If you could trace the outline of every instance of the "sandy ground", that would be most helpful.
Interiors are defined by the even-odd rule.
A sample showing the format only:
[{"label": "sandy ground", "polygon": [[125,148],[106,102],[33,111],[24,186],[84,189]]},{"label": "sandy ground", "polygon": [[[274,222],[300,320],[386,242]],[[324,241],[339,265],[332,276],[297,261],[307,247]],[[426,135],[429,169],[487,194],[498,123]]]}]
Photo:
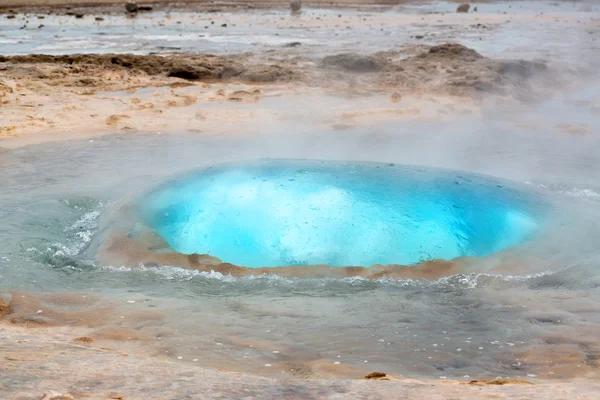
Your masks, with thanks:
[{"label": "sandy ground", "polygon": [[[489,58],[450,40],[445,45],[407,45],[400,49],[366,54],[334,53],[316,58],[282,49],[269,53],[250,53],[219,56],[179,54],[157,55],[134,55],[0,56],[0,150],[53,140],[90,137],[117,132],[130,135],[136,132],[220,133],[232,135],[244,128],[307,122],[326,129],[342,130],[383,121],[405,121],[424,119],[457,121],[465,114],[479,113],[485,107],[536,102],[569,85],[571,76],[543,62]],[[346,380],[275,380],[178,364],[156,356],[156,344],[130,330],[103,331],[101,326],[117,314],[104,304],[90,314],[88,304],[79,304],[84,310],[38,314],[39,302],[0,301],[0,392],[14,399],[117,399],[180,398],[341,399],[426,398],[597,399],[600,387],[596,380],[576,380],[596,375],[600,355],[594,341],[583,340],[596,332],[586,332],[580,342],[559,343],[560,347],[533,349],[523,356],[542,365],[549,351],[564,364],[561,372],[572,381],[533,384],[516,381],[467,382],[418,380],[387,376],[382,382],[362,379]],[[4,0],[0,7],[38,6],[123,3],[109,0]],[[452,271],[452,264],[422,272],[436,278]],[[507,19],[503,15],[488,15],[475,23],[494,24]],[[161,316],[146,314],[130,316],[142,325]],[[290,110],[284,105],[302,98],[303,110]],[[329,364],[311,366],[323,375],[328,373]],[[466,25],[476,21],[450,18],[448,22]],[[408,17],[404,23],[412,24],[422,17]],[[98,11],[98,15],[116,11],[116,7]],[[180,265],[189,267],[187,255]],[[72,307],[74,299],[62,300]],[[575,369],[584,362],[585,371]]]}]

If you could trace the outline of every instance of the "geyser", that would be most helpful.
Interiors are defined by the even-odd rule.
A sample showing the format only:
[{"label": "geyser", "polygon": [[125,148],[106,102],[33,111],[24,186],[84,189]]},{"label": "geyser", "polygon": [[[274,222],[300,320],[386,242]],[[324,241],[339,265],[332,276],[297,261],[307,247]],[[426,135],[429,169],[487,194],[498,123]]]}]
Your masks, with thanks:
[{"label": "geyser", "polygon": [[282,266],[325,264],[336,266],[387,264],[414,264],[427,259],[451,259],[461,256],[486,256],[529,239],[539,226],[537,205],[534,196],[487,177],[468,175],[461,172],[401,166],[392,164],[287,160],[269,160],[208,168],[173,179],[139,197],[136,204],[141,222],[161,235],[174,250],[183,253],[209,254],[228,262],[247,267]]}]

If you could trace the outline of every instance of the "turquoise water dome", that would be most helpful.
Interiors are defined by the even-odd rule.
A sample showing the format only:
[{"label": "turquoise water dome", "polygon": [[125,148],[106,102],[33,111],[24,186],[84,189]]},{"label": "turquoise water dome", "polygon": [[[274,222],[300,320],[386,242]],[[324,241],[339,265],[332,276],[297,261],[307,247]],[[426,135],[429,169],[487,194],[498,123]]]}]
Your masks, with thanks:
[{"label": "turquoise water dome", "polygon": [[375,264],[414,264],[427,259],[451,259],[461,256],[486,256],[529,239],[537,231],[536,205],[530,194],[510,188],[488,177],[466,175],[460,172],[374,163],[349,163],[295,160],[269,160],[208,168],[171,180],[140,197],[138,204],[143,223],[154,229],[178,252],[208,254],[237,265],[251,267],[294,266],[325,264],[336,266],[369,266]]}]

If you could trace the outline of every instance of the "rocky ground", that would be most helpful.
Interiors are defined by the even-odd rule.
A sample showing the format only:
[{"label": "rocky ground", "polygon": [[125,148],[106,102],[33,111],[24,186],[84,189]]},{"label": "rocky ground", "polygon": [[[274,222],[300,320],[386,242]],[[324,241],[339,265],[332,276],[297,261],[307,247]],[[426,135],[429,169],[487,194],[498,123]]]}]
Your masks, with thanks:
[{"label": "rocky ground", "polygon": [[[485,57],[472,50],[455,42],[436,46],[417,46],[399,51],[389,51],[366,55],[354,53],[333,54],[320,59],[280,56],[276,54],[246,54],[226,56],[192,55],[124,55],[104,54],[53,56],[44,55],[0,56],[0,100],[5,118],[0,129],[0,138],[44,139],[44,132],[72,134],[84,131],[92,135],[116,130],[135,131],[158,131],[173,130],[187,131],[223,130],[223,119],[243,121],[252,112],[252,118],[261,119],[259,101],[264,98],[293,95],[314,96],[386,96],[388,105],[378,113],[398,118],[442,118],[446,115],[472,111],[472,105],[481,105],[484,101],[527,102],[539,100],[566,81],[566,76],[551,70],[543,62],[520,60],[496,60]],[[366,113],[366,109],[345,112],[333,118],[329,125],[336,129],[351,126]],[[226,104],[236,103],[251,104],[245,109],[225,106],[210,114],[202,112],[202,104]],[[427,104],[438,103],[432,115],[427,113]],[[156,88],[153,92],[135,93],[144,88]],[[180,119],[182,109],[189,116],[187,120]],[[118,92],[132,94],[122,97]]]}]

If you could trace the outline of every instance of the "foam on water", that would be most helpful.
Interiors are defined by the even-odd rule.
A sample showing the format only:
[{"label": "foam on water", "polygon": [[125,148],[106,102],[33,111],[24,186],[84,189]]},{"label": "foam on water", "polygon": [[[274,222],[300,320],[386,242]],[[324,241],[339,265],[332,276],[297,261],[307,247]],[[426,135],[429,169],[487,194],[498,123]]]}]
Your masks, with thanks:
[{"label": "foam on water", "polygon": [[143,223],[154,229],[176,250],[183,253],[209,254],[235,264],[250,267],[325,264],[334,266],[388,264],[413,264],[430,259],[452,259],[462,256],[485,256],[523,242],[532,236],[538,228],[532,198],[492,180],[446,171],[437,171],[381,164],[319,162],[279,160],[211,168],[168,182],[152,192],[142,195],[138,203]]},{"label": "foam on water", "polygon": [[470,290],[481,288],[498,286],[507,287],[517,286],[525,282],[552,275],[556,272],[548,271],[517,276],[489,273],[463,273],[432,280],[384,277],[375,280],[357,276],[341,278],[291,278],[273,274],[252,275],[243,277],[235,277],[215,271],[202,271],[185,269],[171,266],[149,267],[140,266],[132,267],[121,266],[121,267],[106,266],[101,268],[115,272],[140,274],[144,275],[149,273],[171,282],[187,282],[199,279],[205,281],[215,281],[240,286],[254,285],[254,289],[265,286],[282,290],[320,287],[326,294],[329,286],[346,287],[352,290],[363,287],[372,290],[378,287],[409,288],[423,288],[462,290]]}]

